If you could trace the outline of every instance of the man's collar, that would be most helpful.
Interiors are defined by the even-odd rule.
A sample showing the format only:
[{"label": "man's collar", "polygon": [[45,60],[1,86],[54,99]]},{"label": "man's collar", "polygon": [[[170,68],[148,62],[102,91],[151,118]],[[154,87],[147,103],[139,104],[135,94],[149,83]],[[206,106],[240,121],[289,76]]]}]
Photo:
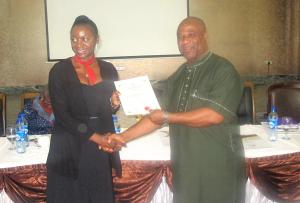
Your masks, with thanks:
[{"label": "man's collar", "polygon": [[213,53],[209,50],[208,50],[198,58],[194,63],[190,64],[186,64],[187,69],[188,68],[192,68],[197,67],[201,65],[207,61],[208,59],[212,54]]}]

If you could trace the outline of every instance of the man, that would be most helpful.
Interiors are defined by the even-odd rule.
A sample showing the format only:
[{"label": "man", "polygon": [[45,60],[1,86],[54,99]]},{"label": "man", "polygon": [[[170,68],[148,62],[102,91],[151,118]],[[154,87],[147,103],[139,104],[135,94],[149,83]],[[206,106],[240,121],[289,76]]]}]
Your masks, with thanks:
[{"label": "man", "polygon": [[244,153],[241,139],[236,121],[236,113],[242,93],[242,86],[239,75],[229,61],[211,52],[208,48],[206,26],[201,19],[194,17],[188,17],[181,22],[177,30],[178,48],[187,61],[173,74],[165,81],[166,87],[164,104],[168,112],[160,110],[154,110],[147,116],[126,131],[119,138],[111,136],[115,140],[127,142],[152,131],[167,122],[170,129],[171,159],[173,168],[174,202],[179,203],[239,203],[244,201],[245,184],[246,180],[244,161]]}]

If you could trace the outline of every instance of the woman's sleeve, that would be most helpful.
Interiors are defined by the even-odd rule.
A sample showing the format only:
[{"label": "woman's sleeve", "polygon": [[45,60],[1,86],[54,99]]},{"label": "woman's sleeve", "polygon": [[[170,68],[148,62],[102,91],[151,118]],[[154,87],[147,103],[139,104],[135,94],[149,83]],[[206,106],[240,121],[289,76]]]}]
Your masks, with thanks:
[{"label": "woman's sleeve", "polygon": [[115,67],[112,65],[113,79],[115,81],[119,80],[119,76],[117,71]]},{"label": "woman's sleeve", "polygon": [[60,69],[58,69],[59,67],[55,65],[51,70],[49,74],[49,81],[48,83],[51,102],[55,119],[55,123],[73,135],[84,137],[88,139],[93,133],[88,127],[86,123],[82,122],[75,118],[71,115],[70,110],[69,104],[70,100],[67,93],[69,87],[67,81],[66,73]]},{"label": "woman's sleeve", "polygon": [[119,80],[119,76],[117,71],[113,64],[112,63],[101,60],[99,62],[101,67],[101,71],[102,77],[104,80],[110,80],[115,81]]},{"label": "woman's sleeve", "polygon": [[[111,71],[112,79],[113,81],[117,81],[119,80],[119,76],[117,71],[113,64],[111,64]],[[113,114],[115,114],[119,111],[120,107],[119,105],[117,108],[113,108],[112,106],[112,110],[111,108]],[[115,86],[113,86],[114,90],[116,90]]]}]

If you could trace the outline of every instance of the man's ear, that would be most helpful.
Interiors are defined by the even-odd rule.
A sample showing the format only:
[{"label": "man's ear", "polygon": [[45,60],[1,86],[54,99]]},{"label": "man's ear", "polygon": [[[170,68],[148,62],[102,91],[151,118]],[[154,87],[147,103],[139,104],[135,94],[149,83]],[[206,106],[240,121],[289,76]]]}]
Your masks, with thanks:
[{"label": "man's ear", "polygon": [[207,41],[208,39],[208,33],[206,31],[204,34],[204,37]]}]

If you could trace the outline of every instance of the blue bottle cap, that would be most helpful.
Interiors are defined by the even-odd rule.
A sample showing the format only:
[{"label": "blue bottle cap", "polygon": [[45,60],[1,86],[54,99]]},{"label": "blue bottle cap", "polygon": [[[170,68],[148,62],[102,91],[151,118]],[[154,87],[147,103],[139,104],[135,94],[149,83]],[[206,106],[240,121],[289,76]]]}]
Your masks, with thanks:
[{"label": "blue bottle cap", "polygon": [[274,106],[271,107],[271,112],[276,112],[276,107]]}]

